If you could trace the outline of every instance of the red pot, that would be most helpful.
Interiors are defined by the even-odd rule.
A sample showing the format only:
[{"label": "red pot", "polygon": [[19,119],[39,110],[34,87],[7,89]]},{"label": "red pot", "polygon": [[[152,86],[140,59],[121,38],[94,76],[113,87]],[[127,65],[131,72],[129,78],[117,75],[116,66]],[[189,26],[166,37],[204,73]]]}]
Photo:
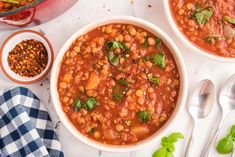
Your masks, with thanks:
[{"label": "red pot", "polygon": [[64,12],[70,8],[71,6],[77,2],[77,0],[72,0],[66,1],[68,0],[34,0],[36,1],[30,4],[7,12],[0,13],[0,29],[16,29],[20,27],[28,27],[38,25],[42,23],[46,22],[56,17]]}]

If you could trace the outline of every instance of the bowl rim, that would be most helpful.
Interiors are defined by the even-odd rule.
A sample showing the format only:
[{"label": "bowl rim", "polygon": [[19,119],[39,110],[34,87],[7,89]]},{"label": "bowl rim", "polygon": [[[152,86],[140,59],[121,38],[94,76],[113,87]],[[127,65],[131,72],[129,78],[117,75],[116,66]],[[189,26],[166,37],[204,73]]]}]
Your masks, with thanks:
[{"label": "bowl rim", "polygon": [[189,49],[192,49],[195,54],[200,54],[200,55],[205,57],[214,61],[222,62],[233,63],[235,62],[235,58],[224,57],[212,54],[210,54],[210,51],[203,50],[203,49],[196,45],[188,39],[187,38],[178,28],[178,26],[176,22],[173,17],[170,5],[170,0],[165,0],[163,1],[164,5],[164,9],[166,16],[168,22],[175,35],[181,42],[182,43]]},{"label": "bowl rim", "polygon": [[23,6],[20,7],[6,12],[0,13],[0,17],[5,17],[13,15],[23,11],[27,10],[31,8],[33,8],[42,3],[47,0],[35,0],[35,2],[33,2],[27,5]]},{"label": "bowl rim", "polygon": [[[153,24],[147,21],[135,17],[127,16],[111,16],[113,17],[104,18],[88,24],[79,29],[66,41],[60,50],[55,60],[54,64],[52,68],[50,84],[51,95],[52,99],[53,105],[60,119],[65,127],[71,134],[84,143],[96,149],[111,152],[128,152],[137,150],[144,147],[152,144],[157,140],[169,132],[171,126],[168,123],[172,124],[177,118],[182,111],[185,104],[188,91],[188,82],[187,73],[184,61],[182,56],[179,50],[172,40],[168,36],[168,35],[159,28]],[[119,23],[132,24],[140,27],[147,30],[152,30],[153,34],[156,34],[161,37],[161,38],[171,51],[174,50],[172,53],[176,62],[178,70],[180,74],[181,83],[179,97],[178,95],[177,106],[168,120],[158,131],[146,139],[142,141],[129,145],[120,146],[103,144],[88,138],[78,131],[73,124],[72,124],[63,110],[58,96],[57,85],[58,77],[60,69],[61,62],[64,55],[71,45],[76,39],[78,37],[85,34],[91,30],[103,25],[109,24],[112,23]]]},{"label": "bowl rim", "polygon": [[[36,31],[32,30],[24,29],[26,30],[23,30],[17,31],[13,33],[9,36],[7,38],[2,45],[0,49],[0,67],[5,75],[11,80],[17,83],[22,84],[32,84],[37,82],[43,79],[49,72],[53,64],[54,58],[54,51],[52,46],[49,40],[42,34]],[[10,40],[14,40],[14,37],[20,34],[24,34],[25,33],[31,33],[35,34],[39,36],[48,44],[50,51],[51,56],[49,60],[48,61],[49,66],[47,68],[40,77],[33,79],[35,80],[25,81],[19,80],[9,75],[5,68],[4,69],[2,58],[4,48],[6,45]]]}]

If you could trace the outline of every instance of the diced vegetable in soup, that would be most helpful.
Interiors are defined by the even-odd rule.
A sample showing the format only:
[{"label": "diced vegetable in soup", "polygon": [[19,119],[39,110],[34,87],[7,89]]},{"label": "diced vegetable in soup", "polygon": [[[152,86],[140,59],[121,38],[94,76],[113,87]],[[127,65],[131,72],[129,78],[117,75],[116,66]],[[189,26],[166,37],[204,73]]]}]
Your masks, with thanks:
[{"label": "diced vegetable in soup", "polygon": [[96,141],[107,144],[118,145],[126,145],[138,142],[147,138],[159,130],[170,117],[176,106],[180,85],[179,75],[175,61],[170,51],[161,39],[149,32],[133,25],[121,24],[111,24],[99,27],[76,39],[65,54],[62,62],[58,80],[58,91],[63,110],[76,128],[84,135]]},{"label": "diced vegetable in soup", "polygon": [[224,57],[235,58],[235,0],[169,0],[170,2],[172,13],[177,24],[179,28],[188,39],[193,43],[201,48],[215,55]]},{"label": "diced vegetable in soup", "polygon": [[0,13],[2,12],[6,12],[12,10],[13,10],[20,7],[25,6],[35,1],[36,0],[0,0]]}]

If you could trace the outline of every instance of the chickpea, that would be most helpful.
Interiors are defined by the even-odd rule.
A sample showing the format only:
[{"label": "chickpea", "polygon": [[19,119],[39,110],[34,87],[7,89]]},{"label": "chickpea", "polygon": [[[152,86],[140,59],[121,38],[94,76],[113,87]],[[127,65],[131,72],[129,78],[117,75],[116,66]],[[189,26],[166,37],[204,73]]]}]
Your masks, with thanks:
[{"label": "chickpea", "polygon": [[139,97],[137,100],[138,104],[143,105],[145,102],[145,97],[143,96]]},{"label": "chickpea", "polygon": [[141,95],[143,94],[142,90],[138,89],[135,94],[136,94],[137,97],[143,96]]},{"label": "chickpea", "polygon": [[145,31],[140,34],[144,37],[148,36],[147,35],[147,31],[146,33]]},{"label": "chickpea", "polygon": [[59,85],[59,87],[63,89],[67,88],[67,83],[65,82],[61,82]]},{"label": "chickpea", "polygon": [[188,10],[193,10],[194,8],[194,4],[192,3],[188,3],[187,2],[186,7]]},{"label": "chickpea", "polygon": [[152,68],[153,64],[152,62],[148,61],[147,60],[146,65],[148,68]]},{"label": "chickpea", "polygon": [[119,132],[123,130],[124,129],[123,125],[119,124],[116,125],[116,130]]},{"label": "chickpea", "polygon": [[88,111],[84,109],[81,109],[80,111],[83,116],[87,115]]},{"label": "chickpea", "polygon": [[166,116],[160,116],[159,118],[159,122],[162,123],[164,123],[166,120]]},{"label": "chickpea", "polygon": [[133,36],[137,35],[136,34],[136,29],[132,27],[129,29],[129,33]]},{"label": "chickpea", "polygon": [[120,59],[120,64],[123,64],[125,60],[122,56]]},{"label": "chickpea", "polygon": [[122,108],[119,113],[120,118],[121,117],[123,117],[127,116],[128,112],[129,111],[125,108]]},{"label": "chickpea", "polygon": [[110,84],[111,86],[115,86],[116,84],[114,80],[112,80],[114,79],[110,80]]},{"label": "chickpea", "polygon": [[113,31],[112,30],[111,26],[107,26],[105,29],[105,31],[108,35],[109,34]]},{"label": "chickpea", "polygon": [[131,40],[131,36],[128,34],[127,33],[124,37],[124,41],[130,42],[129,41]]},{"label": "chickpea", "polygon": [[70,82],[72,78],[72,75],[70,74],[65,74],[63,78],[64,81],[66,82]]},{"label": "chickpea", "polygon": [[154,92],[154,89],[151,87],[150,86],[147,90],[148,93],[150,94]]},{"label": "chickpea", "polygon": [[148,43],[150,46],[154,46],[155,44],[155,40],[151,37],[148,38]]},{"label": "chickpea", "polygon": [[193,27],[195,27],[196,24],[194,20],[189,20],[188,22],[188,26]]},{"label": "chickpea", "polygon": [[95,46],[93,49],[92,47],[92,53],[95,54],[99,51],[98,50]]},{"label": "chickpea", "polygon": [[178,12],[178,15],[183,15],[185,11],[182,9],[181,8]]},{"label": "chickpea", "polygon": [[94,135],[95,138],[100,138],[101,136],[100,132],[96,131],[95,131],[93,135]]},{"label": "chickpea", "polygon": [[124,37],[122,36],[124,35],[119,34],[116,38],[117,41],[121,41],[122,42]]},{"label": "chickpea", "polygon": [[80,47],[76,46],[75,45],[74,50],[77,54],[78,53],[80,52]]},{"label": "chickpea", "polygon": [[67,103],[69,100],[69,99],[66,95],[63,99],[63,103]]},{"label": "chickpea", "polygon": [[70,57],[72,57],[72,58],[76,56],[78,54],[74,51],[71,51],[70,53]]}]

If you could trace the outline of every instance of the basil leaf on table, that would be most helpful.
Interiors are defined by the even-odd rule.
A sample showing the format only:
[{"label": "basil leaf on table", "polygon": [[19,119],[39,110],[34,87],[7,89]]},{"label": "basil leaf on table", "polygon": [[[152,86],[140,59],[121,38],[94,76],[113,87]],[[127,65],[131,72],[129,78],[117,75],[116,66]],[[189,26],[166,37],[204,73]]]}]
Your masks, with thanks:
[{"label": "basil leaf on table", "polygon": [[169,140],[173,143],[177,142],[179,138],[180,139],[183,139],[184,137],[181,133],[177,132],[173,133],[169,135]]},{"label": "basil leaf on table", "polygon": [[175,133],[172,133],[168,136],[163,137],[161,143],[161,147],[153,153],[152,157],[174,157],[175,145],[173,144],[179,140],[177,139],[181,139],[185,137],[180,133],[178,132],[173,132]]},{"label": "basil leaf on table", "polygon": [[233,125],[230,130],[230,131],[227,136],[221,139],[218,143],[216,147],[216,149],[219,154],[228,154],[232,152],[233,150],[234,143],[232,142],[235,142],[235,125]]},{"label": "basil leaf on table", "polygon": [[231,135],[228,135],[228,136],[220,140],[216,148],[218,153],[223,154],[228,154],[232,152],[233,150],[233,139]]}]

